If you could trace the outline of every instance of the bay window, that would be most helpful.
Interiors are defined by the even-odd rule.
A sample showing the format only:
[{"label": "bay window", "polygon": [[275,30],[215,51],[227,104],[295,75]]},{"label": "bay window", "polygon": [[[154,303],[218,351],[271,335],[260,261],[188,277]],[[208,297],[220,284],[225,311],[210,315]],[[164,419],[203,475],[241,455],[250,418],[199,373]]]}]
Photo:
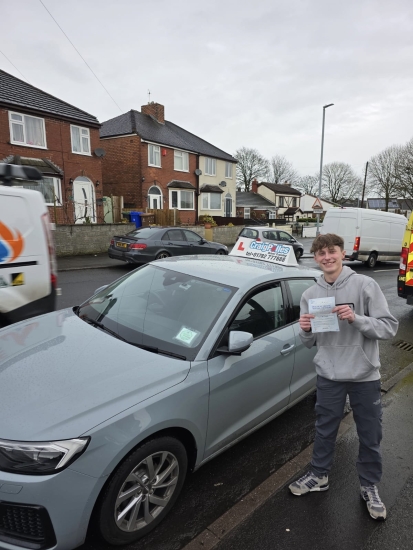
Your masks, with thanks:
[{"label": "bay window", "polygon": [[194,210],[194,191],[183,190],[179,189],[180,190],[170,190],[170,194],[169,198],[170,208],[176,208],[180,210]]},{"label": "bay window", "polygon": [[221,194],[219,193],[202,193],[202,209],[205,210],[221,210]]},{"label": "bay window", "polygon": [[46,205],[51,206],[55,205],[58,206],[62,206],[61,187],[61,182],[60,178],[43,176],[43,179],[37,182],[27,182],[22,183],[21,187],[34,190],[41,192],[44,198]]}]

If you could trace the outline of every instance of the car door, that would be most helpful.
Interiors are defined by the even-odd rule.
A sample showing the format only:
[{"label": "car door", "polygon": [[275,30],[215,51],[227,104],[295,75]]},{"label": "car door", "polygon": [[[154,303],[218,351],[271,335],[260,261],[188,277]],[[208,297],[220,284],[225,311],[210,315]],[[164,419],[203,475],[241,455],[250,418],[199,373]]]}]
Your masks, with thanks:
[{"label": "car door", "polygon": [[253,333],[254,340],[250,348],[239,356],[218,353],[207,362],[210,379],[210,395],[208,429],[206,443],[205,458],[213,454],[283,409],[288,405],[290,397],[289,385],[293,371],[294,359],[295,338],[293,326],[286,326],[286,297],[280,282],[258,289],[245,298],[238,308],[227,330],[237,330]]},{"label": "car door", "polygon": [[212,254],[211,248],[208,242],[203,240],[198,234],[192,231],[188,230],[183,230],[190,252],[190,254]]},{"label": "car door", "polygon": [[294,367],[290,385],[291,399],[292,403],[301,396],[309,391],[315,386],[316,380],[316,374],[313,359],[317,350],[315,346],[310,349],[306,348],[302,343],[299,334],[300,301],[303,292],[316,283],[315,278],[303,278],[300,279],[296,278],[285,281],[289,294],[291,304],[290,315],[292,315],[293,327],[295,338],[295,352]]},{"label": "car door", "polygon": [[162,243],[165,248],[172,256],[176,256],[190,254],[189,245],[181,229],[170,229],[162,236]]}]

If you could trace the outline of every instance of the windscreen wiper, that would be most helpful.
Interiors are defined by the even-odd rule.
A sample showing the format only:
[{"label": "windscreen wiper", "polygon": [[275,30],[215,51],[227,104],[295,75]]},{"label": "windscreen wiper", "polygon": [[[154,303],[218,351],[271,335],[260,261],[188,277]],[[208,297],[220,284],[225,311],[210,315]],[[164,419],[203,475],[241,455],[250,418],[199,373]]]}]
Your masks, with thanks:
[{"label": "windscreen wiper", "polygon": [[132,342],[124,338],[114,331],[110,329],[103,324],[83,314],[80,318],[93,326],[95,326],[117,338],[131,345],[147,351],[180,359],[187,360],[186,356],[178,354],[152,346],[149,346]]}]

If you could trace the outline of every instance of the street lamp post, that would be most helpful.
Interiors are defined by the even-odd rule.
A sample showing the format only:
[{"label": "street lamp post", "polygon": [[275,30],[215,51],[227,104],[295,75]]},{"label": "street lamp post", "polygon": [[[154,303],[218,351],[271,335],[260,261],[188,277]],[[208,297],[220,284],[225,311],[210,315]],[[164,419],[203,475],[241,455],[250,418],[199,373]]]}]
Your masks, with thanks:
[{"label": "street lamp post", "polygon": [[[325,112],[326,108],[327,108],[334,105],[333,103],[323,106],[322,130],[321,151],[320,165],[319,184],[318,197],[320,201],[321,197],[321,192],[322,178],[323,158],[324,136],[325,116]],[[318,236],[320,232],[319,230],[320,220],[320,215],[321,214],[317,213],[317,223],[316,236]]]}]

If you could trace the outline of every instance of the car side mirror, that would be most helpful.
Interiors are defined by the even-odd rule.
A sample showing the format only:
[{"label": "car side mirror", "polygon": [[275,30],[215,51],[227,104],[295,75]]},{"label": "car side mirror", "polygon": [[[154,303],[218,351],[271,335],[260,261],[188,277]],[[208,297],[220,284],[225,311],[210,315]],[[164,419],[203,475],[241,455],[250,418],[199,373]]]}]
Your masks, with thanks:
[{"label": "car side mirror", "polygon": [[203,238],[201,237],[200,241],[198,242],[201,244],[205,244],[207,241]]},{"label": "car side mirror", "polygon": [[296,239],[295,238],[291,238],[290,237],[289,242],[292,243],[296,242]]},{"label": "car side mirror", "polygon": [[234,355],[240,355],[250,347],[253,341],[253,335],[250,333],[242,331],[230,331],[228,338],[228,347],[220,347],[217,351],[225,354]]},{"label": "car side mirror", "polygon": [[107,288],[108,285],[104,285],[100,287],[95,290],[93,295],[95,295],[100,292],[106,288]]}]

